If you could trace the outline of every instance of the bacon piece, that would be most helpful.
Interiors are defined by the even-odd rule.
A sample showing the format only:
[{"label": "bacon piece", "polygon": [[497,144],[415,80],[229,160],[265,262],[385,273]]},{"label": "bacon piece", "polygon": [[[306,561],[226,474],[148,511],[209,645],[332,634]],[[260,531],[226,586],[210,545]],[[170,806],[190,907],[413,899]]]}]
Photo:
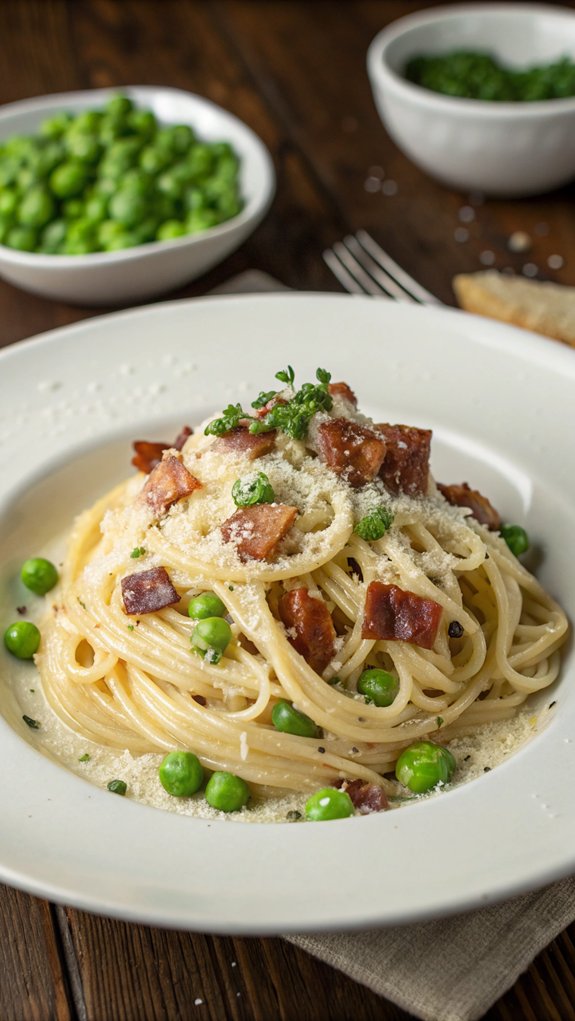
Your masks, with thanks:
[{"label": "bacon piece", "polygon": [[334,382],[328,384],[328,392],[333,396],[341,396],[351,403],[355,407],[357,407],[357,397],[347,383],[342,381],[343,382]]},{"label": "bacon piece", "polygon": [[349,780],[345,779],[337,784],[338,788],[347,792],[355,808],[362,814],[368,814],[386,810],[389,806],[388,800],[384,790],[376,784],[370,783],[358,778],[353,780]]},{"label": "bacon piece", "polygon": [[275,553],[277,545],[290,529],[297,515],[297,508],[281,504],[260,504],[239,509],[220,526],[224,541],[234,543],[239,557],[243,562],[250,559],[263,560],[268,559]]},{"label": "bacon piece", "polygon": [[432,431],[406,425],[382,423],[376,426],[377,431],[383,436],[386,444],[386,453],[379,474],[387,487],[393,494],[402,493],[412,496],[424,495],[427,491],[429,475],[430,448]]},{"label": "bacon piece", "polygon": [[121,579],[122,596],[125,612],[130,615],[139,615],[157,611],[167,606],[179,602],[179,597],[164,567],[157,567],[131,574]]},{"label": "bacon piece", "polygon": [[342,475],[349,484],[355,487],[361,486],[372,480],[378,473],[385,457],[386,449],[385,441],[374,431],[343,417],[325,421],[317,429],[317,442],[319,458],[338,474]]},{"label": "bacon piece", "polygon": [[[288,637],[291,644],[317,673],[321,674],[335,654],[335,644],[336,632],[327,605],[321,600],[310,596],[305,586],[284,593],[279,602],[279,615],[288,632]],[[296,632],[293,636],[288,631]]]},{"label": "bacon piece", "polygon": [[255,416],[258,418],[264,418],[272,409],[278,405],[284,405],[288,403],[286,399],[277,394],[276,394],[264,405],[260,408],[256,410]]},{"label": "bacon piece", "polygon": [[216,440],[217,446],[236,454],[245,454],[249,460],[254,460],[263,455],[271,452],[275,446],[276,430],[257,434],[250,433],[248,429],[242,426],[233,429]]},{"label": "bacon piece", "polygon": [[435,601],[405,590],[393,584],[386,584],[375,581],[369,584],[366,595],[362,633],[362,638],[371,639],[402,640],[430,650],[435,640],[443,608]]},{"label": "bacon piece", "polygon": [[487,498],[478,491],[470,488],[466,482],[459,484],[446,485],[437,483],[438,488],[448,502],[452,505],[466,507],[470,509],[473,517],[480,523],[495,531],[499,530],[502,524],[500,515]]},{"label": "bacon piece", "polygon": [[193,430],[188,426],[184,426],[178,435],[173,445],[162,441],[157,442],[141,440],[133,442],[133,448],[135,452],[131,462],[137,469],[149,475],[154,468],[161,460],[164,451],[173,448],[178,450],[182,449],[188,437],[192,434]]},{"label": "bacon piece", "polygon": [[167,455],[152,471],[143,488],[142,492],[147,503],[156,514],[163,514],[172,504],[189,495],[197,489],[202,487],[201,482],[191,474],[177,457],[173,455]]}]

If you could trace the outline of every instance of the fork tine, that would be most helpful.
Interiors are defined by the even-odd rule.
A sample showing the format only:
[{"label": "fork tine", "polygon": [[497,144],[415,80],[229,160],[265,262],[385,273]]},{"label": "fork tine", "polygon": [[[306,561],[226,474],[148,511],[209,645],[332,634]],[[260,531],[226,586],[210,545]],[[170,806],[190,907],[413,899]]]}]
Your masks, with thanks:
[{"label": "fork tine", "polygon": [[382,291],[389,296],[400,302],[418,302],[418,300],[404,288],[387,272],[381,266],[361,244],[357,235],[350,235],[345,238],[343,243],[351,255],[356,259],[362,270],[368,274],[368,279],[375,282],[377,286],[376,290],[371,289],[369,293],[381,294]]},{"label": "fork tine", "polygon": [[358,260],[348,249],[346,245],[348,239],[346,238],[344,243],[336,241],[331,250],[324,251],[324,259],[346,289],[357,294],[366,294],[382,297],[382,289],[369,274]]},{"label": "fork tine", "polygon": [[411,298],[423,303],[432,304],[442,304],[439,299],[416,281],[383,250],[365,230],[359,229],[355,236],[360,245],[368,252],[371,257],[393,282],[397,283]]}]

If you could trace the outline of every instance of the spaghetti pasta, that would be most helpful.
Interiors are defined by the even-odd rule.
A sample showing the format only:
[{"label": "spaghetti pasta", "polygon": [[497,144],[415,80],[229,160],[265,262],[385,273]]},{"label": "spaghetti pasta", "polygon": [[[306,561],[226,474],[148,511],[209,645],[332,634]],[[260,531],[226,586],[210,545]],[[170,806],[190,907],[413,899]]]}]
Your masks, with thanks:
[{"label": "spaghetti pasta", "polygon": [[[450,504],[427,472],[425,436],[422,451],[409,449],[408,427],[379,427],[358,412],[350,389],[323,377],[306,391],[307,412],[294,428],[288,412],[299,408],[291,375],[283,392],[262,395],[252,416],[241,411],[187,437],[182,450],[168,449],[149,475],[139,472],[81,515],[75,524],[37,658],[46,698],[66,725],[99,744],[138,753],[191,749],[207,769],[230,771],[242,777],[260,797],[359,780],[391,794],[398,788],[392,774],[399,753],[415,741],[430,739],[444,744],[484,723],[513,717],[531,694],[550,685],[559,675],[559,650],[568,629],[564,613],[508,548],[498,530],[488,530],[466,508]],[[189,601],[206,590],[223,602],[232,639],[218,655],[193,643],[198,621],[187,614]],[[378,705],[359,690],[365,669],[382,669],[395,680],[391,703]],[[272,720],[273,707],[284,700],[313,723],[313,737],[278,730]],[[147,599],[159,600],[156,582],[160,568],[171,584],[172,600],[150,610]],[[126,578],[145,601],[126,610]],[[262,474],[268,485],[266,502],[250,502]],[[248,504],[233,502],[239,479]],[[267,436],[264,453],[248,438]]]}]

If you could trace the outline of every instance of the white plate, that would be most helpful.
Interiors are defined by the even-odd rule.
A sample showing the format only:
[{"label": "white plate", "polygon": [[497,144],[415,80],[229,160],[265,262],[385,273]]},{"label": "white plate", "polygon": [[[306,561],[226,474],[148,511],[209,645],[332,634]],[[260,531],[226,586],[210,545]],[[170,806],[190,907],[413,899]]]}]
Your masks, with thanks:
[{"label": "white plate", "polygon": [[[6,349],[0,356],[0,617],[14,610],[10,580],[20,562],[109,484],[129,473],[130,439],[161,437],[271,385],[276,370],[292,363],[300,381],[313,378],[317,365],[350,382],[368,414],[434,428],[432,464],[436,477],[449,481],[467,480],[491,496],[506,520],[520,520],[545,550],[539,576],[575,620],[573,541],[575,533],[575,478],[572,455],[575,352],[533,335],[451,310],[401,306],[390,302],[330,295],[269,295],[170,303],[94,319]],[[22,735],[10,698],[0,697],[0,879],[39,895],[124,919],[213,932],[269,933],[398,923],[476,907],[563,876],[575,868],[575,672],[570,654],[552,696],[559,703],[547,729],[502,766],[460,788],[398,811],[319,824],[245,824],[202,820],[164,813],[99,790],[34,750],[34,731]],[[0,673],[10,670],[9,655],[2,653]]]}]

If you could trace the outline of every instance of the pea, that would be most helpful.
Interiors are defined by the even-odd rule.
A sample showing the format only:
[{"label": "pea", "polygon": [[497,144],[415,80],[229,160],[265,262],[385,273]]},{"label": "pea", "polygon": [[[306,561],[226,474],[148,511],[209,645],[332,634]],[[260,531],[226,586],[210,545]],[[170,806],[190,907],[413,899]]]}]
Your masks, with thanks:
[{"label": "pea", "polygon": [[80,162],[71,160],[63,163],[54,170],[50,176],[50,186],[53,194],[59,198],[67,198],[78,195],[83,189],[86,183],[86,171],[84,166]]},{"label": "pea", "polygon": [[187,152],[195,142],[195,136],[190,126],[186,125],[175,125],[167,130],[171,140],[171,147],[174,153],[183,154]]},{"label": "pea", "polygon": [[120,190],[111,199],[109,205],[110,216],[124,227],[135,227],[143,217],[147,211],[147,202],[145,197],[130,190]]},{"label": "pea", "polygon": [[292,704],[284,700],[280,700],[273,708],[271,716],[273,725],[278,731],[304,737],[314,738],[318,736],[319,730],[315,723],[310,717],[296,709]]},{"label": "pea", "polygon": [[306,802],[305,809],[306,818],[311,821],[324,821],[343,818],[354,815],[355,811],[352,801],[347,792],[331,787],[326,787],[318,790],[311,795]]},{"label": "pea", "polygon": [[44,227],[53,217],[55,209],[53,198],[50,194],[44,187],[39,186],[30,190],[25,196],[20,204],[17,215],[20,225],[32,227]]},{"label": "pea", "polygon": [[98,110],[86,110],[77,114],[72,120],[69,127],[68,135],[71,133],[94,134],[98,132],[103,118],[103,113]]},{"label": "pea", "polygon": [[194,597],[190,601],[188,607],[188,614],[191,618],[199,620],[214,617],[224,617],[228,611],[221,599],[214,593],[210,591],[205,591]]},{"label": "pea", "polygon": [[195,210],[190,213],[187,218],[187,224],[189,233],[198,233],[210,228],[218,224],[219,220],[218,214],[214,210],[208,209],[202,210]]},{"label": "pea", "polygon": [[83,216],[84,205],[81,199],[74,198],[66,201],[61,204],[61,210],[66,220],[75,220]]},{"label": "pea", "polygon": [[173,219],[164,222],[157,227],[156,234],[156,240],[161,241],[169,240],[183,236],[187,233],[186,223]]},{"label": "pea", "polygon": [[200,761],[195,754],[185,751],[172,751],[165,756],[159,768],[159,778],[162,785],[167,792],[176,797],[187,797],[197,792],[203,784],[204,774]]},{"label": "pea", "polygon": [[147,145],[141,152],[139,158],[139,164],[143,171],[154,176],[158,174],[167,167],[170,162],[171,157],[168,150],[163,150],[151,145]]},{"label": "pea", "polygon": [[95,163],[98,159],[101,153],[101,143],[97,137],[89,134],[76,133],[68,136],[67,141],[67,147],[70,155],[82,162],[89,163]]},{"label": "pea", "polygon": [[129,129],[138,135],[147,138],[152,138],[157,129],[157,122],[154,114],[150,111],[138,109],[134,109],[127,114],[126,122]]},{"label": "pea", "polygon": [[403,751],[397,760],[395,774],[400,783],[407,787],[415,793],[423,793],[432,789],[440,783],[446,783],[450,781],[456,766],[455,760],[449,749],[429,741],[420,741],[411,745]]},{"label": "pea", "polygon": [[105,251],[111,251],[122,250],[135,247],[140,243],[139,234],[135,231],[129,231],[122,228],[119,233],[108,241],[105,247]]},{"label": "pea", "polygon": [[503,524],[500,530],[500,534],[505,541],[508,547],[513,554],[518,557],[529,549],[530,544],[527,532],[520,525],[507,524]]},{"label": "pea", "polygon": [[389,672],[382,669],[373,668],[363,671],[359,679],[357,687],[359,692],[365,696],[367,702],[373,703],[379,707],[386,707],[392,704],[399,690],[399,684],[397,678]]},{"label": "pea", "polygon": [[107,115],[116,119],[122,119],[127,117],[131,113],[134,108],[134,102],[128,97],[121,94],[117,94],[110,98],[105,105],[105,110]]},{"label": "pea", "polygon": [[5,240],[6,245],[15,249],[25,251],[35,251],[37,244],[37,233],[33,228],[25,226],[16,226],[9,230]]},{"label": "pea", "polygon": [[50,561],[41,557],[34,557],[26,560],[22,566],[20,576],[23,583],[28,589],[38,595],[44,595],[56,585],[59,577],[58,572],[54,564]]},{"label": "pea", "polygon": [[194,649],[202,653],[208,662],[217,663],[231,640],[232,634],[229,623],[221,617],[211,617],[200,619],[196,625],[191,637],[191,643]]},{"label": "pea", "polygon": [[210,806],[224,812],[232,812],[240,810],[248,801],[250,794],[249,789],[245,781],[236,775],[225,771],[216,771],[211,776],[206,786],[205,793],[206,800]]},{"label": "pea", "polygon": [[105,195],[94,192],[87,200],[84,207],[85,218],[94,223],[98,223],[102,221],[107,217],[108,209],[108,200]]},{"label": "pea", "polygon": [[12,217],[16,209],[18,202],[18,194],[14,188],[5,188],[0,193],[0,216],[5,217]]},{"label": "pea", "polygon": [[9,626],[4,633],[4,643],[7,650],[19,659],[26,660],[32,659],[39,647],[40,641],[40,633],[38,628],[32,623],[28,621],[17,621]]},{"label": "pea", "polygon": [[58,252],[63,244],[66,236],[67,226],[65,220],[54,220],[47,225],[41,235],[40,242],[40,250],[48,254],[54,254]]},{"label": "pea", "polygon": [[239,479],[234,482],[232,489],[232,497],[236,506],[243,507],[267,503],[272,503],[275,499],[275,493],[267,475],[263,472],[259,472],[254,475]]},{"label": "pea", "polygon": [[212,151],[207,144],[197,143],[190,151],[187,157],[187,162],[194,180],[200,180],[207,177],[212,171],[214,164],[214,156]]},{"label": "pea", "polygon": [[61,138],[67,131],[71,123],[72,119],[71,115],[64,113],[59,113],[44,120],[40,126],[40,134],[50,138]]}]

